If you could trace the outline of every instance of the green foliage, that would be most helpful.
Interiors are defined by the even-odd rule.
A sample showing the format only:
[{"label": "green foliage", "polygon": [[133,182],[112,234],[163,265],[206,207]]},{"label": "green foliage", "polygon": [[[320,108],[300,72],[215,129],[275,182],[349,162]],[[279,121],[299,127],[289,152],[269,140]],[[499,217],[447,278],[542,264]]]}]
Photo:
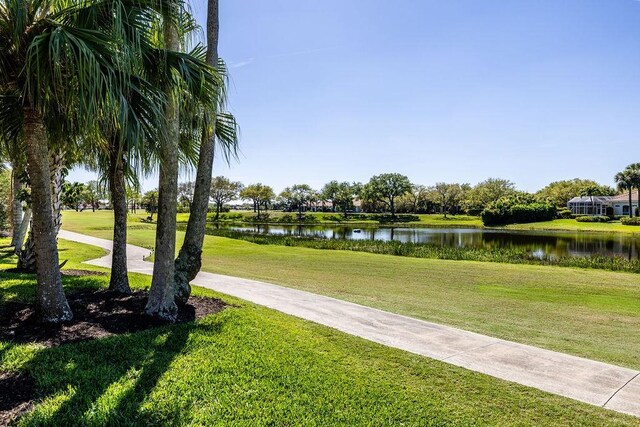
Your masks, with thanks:
[{"label": "green foliage", "polygon": [[[237,181],[232,181],[223,176],[217,176],[212,179],[210,187],[210,196],[216,205],[216,210],[221,211],[224,204],[237,198],[240,194],[244,187],[243,184]],[[262,194],[265,190],[264,188],[255,192],[262,199],[268,199],[269,202],[272,198],[272,190],[270,194]],[[253,191],[251,189],[249,194],[253,195]],[[246,192],[244,196],[248,196]]]},{"label": "green foliage", "polygon": [[153,190],[151,191],[147,191],[143,196],[141,200],[141,204],[145,211],[152,215],[157,212],[158,208],[158,190]]},{"label": "green foliage", "polygon": [[411,183],[407,177],[398,173],[387,173],[373,176],[367,184],[363,188],[363,198],[373,202],[379,202],[384,204],[391,212],[393,217],[395,213],[395,203],[396,199],[411,191],[412,187]]},{"label": "green foliage", "polygon": [[574,219],[578,222],[593,223],[606,223],[610,221],[611,219],[607,216],[578,216]]},{"label": "green foliage", "polygon": [[566,207],[562,207],[562,208],[557,209],[556,216],[557,218],[562,219],[567,219],[572,218],[572,214],[570,209]]},{"label": "green foliage", "polygon": [[516,192],[514,183],[505,179],[493,178],[489,178],[486,180],[479,183],[466,193],[464,199],[464,208],[468,213],[477,215],[481,213],[484,208],[504,197],[510,196]]},{"label": "green foliage", "polygon": [[280,194],[278,197],[285,206],[287,210],[297,209],[299,213],[302,213],[303,209],[310,203],[318,198],[317,194],[308,184],[297,184],[290,187],[286,187]]},{"label": "green foliage", "polygon": [[532,195],[521,193],[513,196],[503,198],[489,205],[481,214],[482,220],[485,226],[495,226],[511,224],[536,222],[543,221],[552,221],[556,216],[556,208],[552,204],[537,202]]},{"label": "green foliage", "polygon": [[575,178],[576,179],[552,182],[535,194],[537,200],[543,202],[547,202],[557,207],[566,207],[569,200],[584,193],[587,188],[597,188],[596,192],[600,195],[615,195],[615,190],[610,187],[601,185],[592,180]]},{"label": "green foliage", "polygon": [[620,219],[620,220],[623,225],[638,226],[640,226],[640,217],[627,217],[625,216]]},{"label": "green foliage", "polygon": [[[85,184],[77,182],[70,183],[66,181],[63,186],[62,201],[64,205],[77,211],[81,210],[81,205],[85,202],[85,195],[87,191]],[[89,205],[91,201],[86,201]]]},{"label": "green foliage", "polygon": [[[239,197],[246,200],[251,200],[259,217],[261,207],[267,208],[275,197],[273,189],[269,186],[260,183],[248,185],[247,187],[241,189],[237,187]],[[239,184],[241,183],[231,183],[231,185]]]},{"label": "green foliage", "polygon": [[429,189],[429,196],[436,204],[440,206],[441,212],[446,216],[447,213],[454,214],[459,210],[467,193],[469,192],[470,188],[469,184],[447,183],[439,182]]}]

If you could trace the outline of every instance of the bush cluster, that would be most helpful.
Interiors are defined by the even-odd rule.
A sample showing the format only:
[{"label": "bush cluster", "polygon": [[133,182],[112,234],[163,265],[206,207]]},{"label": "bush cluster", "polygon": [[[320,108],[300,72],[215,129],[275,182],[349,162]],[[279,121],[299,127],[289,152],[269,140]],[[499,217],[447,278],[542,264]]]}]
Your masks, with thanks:
[{"label": "bush cluster", "polygon": [[556,217],[560,219],[570,219],[572,218],[572,214],[569,208],[564,207],[557,210]]},{"label": "bush cluster", "polygon": [[622,217],[620,220],[623,225],[640,226],[640,217]]},{"label": "bush cluster", "polygon": [[538,202],[531,198],[520,196],[503,198],[492,203],[482,211],[481,216],[483,222],[485,226],[495,226],[519,223],[526,223],[544,221],[550,221],[556,218],[556,207],[548,203]]},{"label": "bush cluster", "polygon": [[610,222],[611,218],[607,216],[579,216],[574,219],[578,222],[597,223],[605,223]]}]

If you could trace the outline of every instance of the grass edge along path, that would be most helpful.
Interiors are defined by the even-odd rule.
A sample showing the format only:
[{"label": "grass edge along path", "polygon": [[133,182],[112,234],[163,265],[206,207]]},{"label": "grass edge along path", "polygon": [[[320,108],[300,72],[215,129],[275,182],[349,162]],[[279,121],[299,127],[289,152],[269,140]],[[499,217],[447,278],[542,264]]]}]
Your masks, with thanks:
[{"label": "grass edge along path", "polygon": [[[0,342],[0,369],[26,372],[33,376],[42,394],[34,409],[18,422],[18,426],[127,424],[132,425],[372,425],[555,425],[640,425],[639,419],[567,399],[376,344],[230,297],[194,286],[195,295],[221,297],[235,306],[200,321],[49,349]],[[0,288],[7,299],[32,300],[32,279],[20,275],[1,273]],[[76,290],[108,286],[107,276],[65,277],[65,287]],[[83,255],[87,246],[61,241],[61,247]],[[132,273],[134,288],[149,287],[149,278]]]}]

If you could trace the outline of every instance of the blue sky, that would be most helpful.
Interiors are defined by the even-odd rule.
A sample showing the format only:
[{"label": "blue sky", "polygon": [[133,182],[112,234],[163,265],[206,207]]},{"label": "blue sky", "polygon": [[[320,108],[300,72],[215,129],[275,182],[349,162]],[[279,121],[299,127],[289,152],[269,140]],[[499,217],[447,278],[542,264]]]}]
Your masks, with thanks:
[{"label": "blue sky", "polygon": [[[612,176],[629,163],[639,161],[640,131],[640,2],[633,0],[319,0],[221,0],[220,53],[230,66],[231,82],[229,106],[241,125],[241,157],[229,167],[217,161],[214,172],[247,183],[261,182],[271,185],[278,191],[289,184],[306,183],[318,188],[330,180],[366,181],[374,174],[389,172],[405,173],[415,183],[429,185],[438,181],[475,183],[491,176],[512,179],[520,189],[534,191],[554,180],[584,177],[612,185]],[[191,3],[199,22],[204,26],[206,1],[200,0]],[[67,179],[84,181],[92,178],[87,172],[73,171]],[[145,190],[156,187],[157,176],[144,181]]]}]

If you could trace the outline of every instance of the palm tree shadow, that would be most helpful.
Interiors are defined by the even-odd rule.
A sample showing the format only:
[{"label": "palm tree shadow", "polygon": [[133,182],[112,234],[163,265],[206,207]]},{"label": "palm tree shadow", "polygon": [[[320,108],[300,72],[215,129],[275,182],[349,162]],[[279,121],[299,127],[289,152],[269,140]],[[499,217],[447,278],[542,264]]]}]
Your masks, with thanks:
[{"label": "palm tree shadow", "polygon": [[[222,325],[218,322],[213,326],[191,322],[182,324],[167,326],[127,335],[63,346],[39,352],[29,364],[29,370],[33,373],[45,396],[52,396],[73,389],[72,395],[45,420],[34,418],[34,424],[77,425],[97,424],[102,425],[149,425],[149,420],[142,419],[141,407],[174,360],[183,352],[191,334],[195,331],[202,330],[208,333],[218,333]],[[105,414],[95,410],[102,396],[108,399],[117,399],[117,404]],[[112,388],[125,390],[120,393],[108,389]]]}]

